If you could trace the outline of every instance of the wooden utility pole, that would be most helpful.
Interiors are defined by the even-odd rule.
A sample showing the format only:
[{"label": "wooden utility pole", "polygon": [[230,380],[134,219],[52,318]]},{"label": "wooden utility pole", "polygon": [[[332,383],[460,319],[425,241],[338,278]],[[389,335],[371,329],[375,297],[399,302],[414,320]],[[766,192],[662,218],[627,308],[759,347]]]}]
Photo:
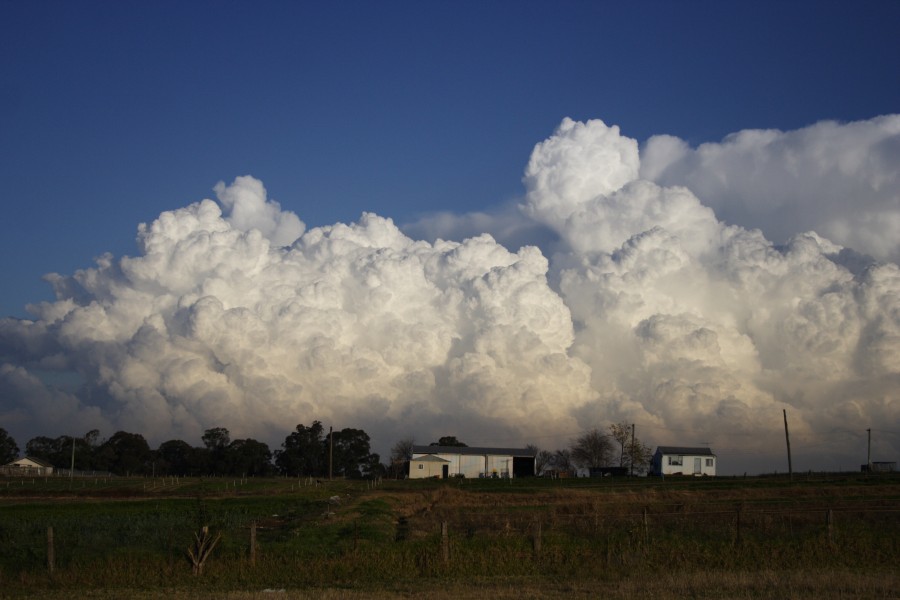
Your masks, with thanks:
[{"label": "wooden utility pole", "polygon": [[75,438],[73,435],[72,440],[71,465],[70,472],[70,484],[74,475],[75,453]]},{"label": "wooden utility pole", "polygon": [[329,426],[329,480],[332,480],[333,476],[333,427]]},{"label": "wooden utility pole", "polygon": [[788,424],[786,413],[786,409],[783,409],[784,419],[785,434],[786,438],[787,452],[788,462],[789,480],[793,480],[792,473],[792,467],[791,452],[789,435]]},{"label": "wooden utility pole", "polygon": [[632,424],[632,433],[631,448],[630,471],[630,475],[634,475],[635,448],[635,424]]},{"label": "wooden utility pole", "polygon": [[871,430],[870,427],[867,431],[868,436],[867,449],[867,473],[871,472],[872,468],[871,453]]}]

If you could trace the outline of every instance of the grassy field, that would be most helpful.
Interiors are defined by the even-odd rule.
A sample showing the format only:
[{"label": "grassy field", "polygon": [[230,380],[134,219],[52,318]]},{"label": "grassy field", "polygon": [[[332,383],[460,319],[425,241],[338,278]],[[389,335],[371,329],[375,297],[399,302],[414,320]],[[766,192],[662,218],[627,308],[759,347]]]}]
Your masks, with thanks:
[{"label": "grassy field", "polygon": [[[0,479],[0,597],[190,598],[516,598],[900,598],[900,478],[847,476],[786,478],[644,479],[385,481],[381,482],[274,479]],[[220,538],[199,575],[193,575],[188,549],[202,526]]]}]

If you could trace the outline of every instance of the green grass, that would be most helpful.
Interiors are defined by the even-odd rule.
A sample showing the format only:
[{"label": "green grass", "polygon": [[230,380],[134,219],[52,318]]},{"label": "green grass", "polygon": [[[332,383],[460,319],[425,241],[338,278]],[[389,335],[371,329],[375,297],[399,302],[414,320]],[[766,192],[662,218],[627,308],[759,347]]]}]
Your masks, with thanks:
[{"label": "green grass", "polygon": [[[773,582],[789,575],[805,591],[817,577],[851,571],[861,578],[857,587],[878,594],[877,582],[894,576],[900,548],[900,478],[831,477],[790,482],[785,479],[547,480],[388,481],[374,489],[366,482],[330,482],[319,487],[281,478],[246,480],[187,479],[183,480],[113,479],[103,482],[45,480],[0,482],[0,596],[116,594],[164,593],[169,596],[274,589],[348,590],[402,596],[413,583],[436,592],[456,589],[462,598],[471,580],[503,589],[506,582],[537,594],[597,589],[636,590],[647,573],[678,572],[695,597],[714,597],[719,582],[753,581],[750,597],[782,597],[758,582],[758,573],[772,573]],[[222,536],[201,577],[193,577],[185,551],[203,524]],[[47,563],[47,527],[54,528],[55,571],[50,576]],[[257,562],[250,564],[250,527],[257,525]],[[696,588],[699,573],[717,573],[707,588]],[[448,555],[445,560],[440,523],[449,523]]]}]

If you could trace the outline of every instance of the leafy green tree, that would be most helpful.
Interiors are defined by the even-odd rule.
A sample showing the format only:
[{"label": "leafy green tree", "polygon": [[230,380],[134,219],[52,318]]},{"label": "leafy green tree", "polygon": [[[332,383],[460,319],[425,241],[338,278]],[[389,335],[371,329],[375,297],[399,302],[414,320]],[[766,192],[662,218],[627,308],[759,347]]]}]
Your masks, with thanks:
[{"label": "leafy green tree", "polygon": [[325,438],[324,445],[325,452],[329,451],[330,442],[333,438],[333,474],[339,476],[353,478],[359,478],[366,474],[376,465],[380,465],[380,460],[377,454],[373,455],[370,451],[370,437],[361,429],[345,428],[339,431],[334,432]]},{"label": "leafy green tree", "polygon": [[571,450],[571,457],[574,463],[580,467],[586,469],[603,467],[609,465],[613,451],[613,444],[609,437],[595,428],[585,433],[579,437],[572,443]]},{"label": "leafy green tree", "polygon": [[98,467],[119,475],[149,474],[150,470],[151,452],[148,444],[142,435],[122,431],[118,431],[98,448]]},{"label": "leafy green tree", "polygon": [[198,450],[182,440],[170,440],[161,444],[156,452],[158,463],[158,474],[167,475],[185,476],[202,474],[204,466],[200,460]]},{"label": "leafy green tree", "polygon": [[57,467],[69,467],[69,462],[64,459],[65,450],[67,446],[71,447],[71,438],[65,436],[61,436],[57,438],[52,438],[45,436],[38,436],[28,441],[26,445],[26,455],[30,457],[37,458],[47,462]]},{"label": "leafy green tree", "polygon": [[4,465],[17,459],[19,454],[19,448],[14,440],[5,429],[0,428],[0,465]]},{"label": "leafy green tree", "polygon": [[231,475],[262,476],[270,475],[273,470],[272,453],[267,445],[254,439],[239,439],[231,442],[228,447],[229,471]]},{"label": "leafy green tree", "polygon": [[307,427],[302,424],[298,424],[295,431],[288,435],[285,439],[280,450],[275,452],[275,463],[280,473],[293,476],[310,475],[321,475],[327,472],[327,457],[323,451],[323,441],[324,429],[321,423],[316,420],[311,426]]},{"label": "leafy green tree", "polygon": [[97,449],[96,442],[99,436],[99,430],[91,430],[81,438],[72,438],[72,436],[60,436],[56,438],[51,438],[44,436],[39,436],[31,439],[26,445],[26,455],[46,461],[58,468],[68,469],[72,465],[73,449],[74,444],[74,465],[76,470],[86,470],[94,468],[95,453]]},{"label": "leafy green tree", "polygon": [[442,436],[437,442],[433,442],[429,445],[434,446],[463,447],[467,447],[467,444],[460,441],[454,436]]},{"label": "leafy green tree", "polygon": [[205,458],[205,472],[209,474],[222,475],[230,473],[230,466],[233,461],[230,455],[229,446],[231,442],[229,429],[222,427],[216,427],[205,431],[201,438],[206,448],[201,451],[201,455]]}]

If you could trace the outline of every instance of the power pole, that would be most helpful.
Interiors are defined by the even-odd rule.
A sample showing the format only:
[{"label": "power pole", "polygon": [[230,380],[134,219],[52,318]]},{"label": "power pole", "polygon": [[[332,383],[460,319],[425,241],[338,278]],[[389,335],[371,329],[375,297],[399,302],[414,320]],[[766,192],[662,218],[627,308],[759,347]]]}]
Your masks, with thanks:
[{"label": "power pole", "polygon": [[329,480],[332,480],[333,476],[333,427],[329,426]]},{"label": "power pole", "polygon": [[635,424],[632,424],[632,433],[631,448],[630,471],[630,475],[633,476],[634,474],[635,449]]},{"label": "power pole", "polygon": [[70,480],[70,484],[74,474],[75,452],[75,438],[73,435],[72,440],[72,450],[71,457]]},{"label": "power pole", "polygon": [[786,409],[783,409],[784,419],[785,434],[786,438],[787,452],[788,462],[789,478],[792,482],[792,468],[791,453],[789,435],[788,425],[786,413]]},{"label": "power pole", "polygon": [[867,474],[872,471],[871,450],[871,430],[870,428],[866,430],[868,435],[867,450]]}]

